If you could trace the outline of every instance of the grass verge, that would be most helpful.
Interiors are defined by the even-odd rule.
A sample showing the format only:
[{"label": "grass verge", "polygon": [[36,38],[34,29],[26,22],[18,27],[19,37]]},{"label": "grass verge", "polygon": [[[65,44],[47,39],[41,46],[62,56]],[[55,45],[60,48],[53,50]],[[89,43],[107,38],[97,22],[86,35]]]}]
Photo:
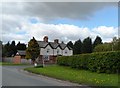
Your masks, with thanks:
[{"label": "grass verge", "polygon": [[5,65],[10,66],[18,66],[21,65],[19,66],[24,65],[30,65],[28,64],[17,64],[5,62],[0,62],[0,65],[7,66]]},{"label": "grass verge", "polygon": [[44,75],[55,78],[69,81],[81,84],[84,84],[92,86],[118,86],[118,74],[103,74],[105,73],[100,74],[84,70],[73,69],[69,67],[60,66],[56,65],[52,66],[48,66],[43,68],[36,68],[32,67],[23,69],[33,73]]}]

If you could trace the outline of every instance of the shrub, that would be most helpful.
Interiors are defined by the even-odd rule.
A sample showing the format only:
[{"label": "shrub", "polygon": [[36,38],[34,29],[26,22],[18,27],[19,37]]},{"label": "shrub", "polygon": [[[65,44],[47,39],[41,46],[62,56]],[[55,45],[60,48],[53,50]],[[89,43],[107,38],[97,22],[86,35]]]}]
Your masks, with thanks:
[{"label": "shrub", "polygon": [[82,69],[89,70],[94,72],[103,73],[117,73],[120,68],[119,69],[120,63],[120,51],[115,51],[113,52],[100,52],[88,54],[83,54],[71,56],[64,56],[58,57],[57,62],[57,64],[67,66],[69,66],[73,68]]}]

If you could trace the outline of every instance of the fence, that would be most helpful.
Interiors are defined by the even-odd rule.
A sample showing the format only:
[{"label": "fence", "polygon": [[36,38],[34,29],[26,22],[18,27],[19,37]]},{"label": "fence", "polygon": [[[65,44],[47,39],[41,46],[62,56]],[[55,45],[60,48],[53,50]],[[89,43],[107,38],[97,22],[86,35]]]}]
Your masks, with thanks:
[{"label": "fence", "polygon": [[[5,59],[4,57],[2,61],[5,62],[14,63],[14,59],[16,58],[13,57],[5,57]],[[28,59],[20,59],[20,63],[25,64],[31,64],[31,59],[27,60]]]}]

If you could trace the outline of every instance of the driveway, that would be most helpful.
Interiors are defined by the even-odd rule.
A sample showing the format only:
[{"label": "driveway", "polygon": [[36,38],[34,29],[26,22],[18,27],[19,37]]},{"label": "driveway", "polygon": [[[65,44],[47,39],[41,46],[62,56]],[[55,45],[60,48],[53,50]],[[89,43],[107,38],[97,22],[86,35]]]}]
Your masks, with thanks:
[{"label": "driveway", "polygon": [[[83,85],[79,85],[75,83],[71,83],[66,81],[63,81],[48,77],[40,75],[37,75],[23,71],[22,69],[26,67],[24,66],[3,66],[2,69],[2,86],[80,86],[78,87],[82,86],[83,87]],[[85,85],[84,87],[87,88]]]}]

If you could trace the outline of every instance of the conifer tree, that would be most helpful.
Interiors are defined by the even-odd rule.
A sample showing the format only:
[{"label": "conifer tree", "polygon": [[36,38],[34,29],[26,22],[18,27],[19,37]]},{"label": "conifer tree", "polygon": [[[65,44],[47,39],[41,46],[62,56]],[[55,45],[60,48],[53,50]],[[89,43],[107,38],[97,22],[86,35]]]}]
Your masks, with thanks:
[{"label": "conifer tree", "polygon": [[82,49],[82,53],[92,53],[92,41],[90,37],[88,37],[84,39],[83,42]]},{"label": "conifer tree", "polygon": [[73,48],[73,54],[81,54],[81,51],[82,43],[80,39],[76,41],[75,42]]}]

